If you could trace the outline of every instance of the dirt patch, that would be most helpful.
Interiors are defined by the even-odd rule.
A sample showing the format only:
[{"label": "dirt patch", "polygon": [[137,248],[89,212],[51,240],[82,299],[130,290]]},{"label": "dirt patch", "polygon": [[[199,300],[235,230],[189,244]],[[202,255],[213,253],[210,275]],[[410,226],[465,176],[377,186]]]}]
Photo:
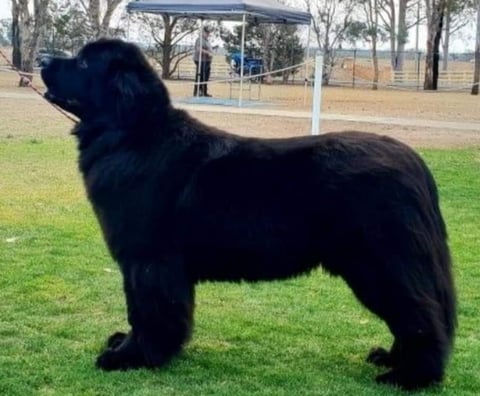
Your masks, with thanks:
[{"label": "dirt patch", "polygon": [[[480,123],[480,97],[470,95],[468,92],[441,92],[378,90],[325,87],[322,92],[322,113],[327,114],[336,114],[446,121]],[[356,130],[388,135],[416,147],[453,148],[472,146],[480,146],[480,133],[476,131],[459,131],[447,128],[435,128],[339,121],[322,121],[321,128],[323,132],[346,130]],[[310,120],[272,117],[263,117],[248,115],[244,116],[228,114],[205,114],[194,112],[195,116],[209,124],[243,135],[276,138],[308,134],[310,130]],[[261,100],[266,103],[275,103],[270,108],[295,111],[310,111],[312,102],[311,91],[299,86],[261,86]],[[190,96],[190,88],[176,82],[168,84],[173,97]],[[226,87],[212,85],[210,92],[216,97],[228,97],[229,92]],[[307,91],[306,102],[303,97]]]},{"label": "dirt patch", "polygon": [[[480,123],[480,98],[465,92],[440,92],[371,90],[327,87],[323,89],[322,110],[323,114],[342,114],[349,115],[404,118],[472,123]],[[58,112],[28,89],[17,87],[17,77],[13,73],[0,72],[0,137],[31,136],[64,136],[71,127],[71,123]],[[480,146],[480,132],[467,130],[461,131],[445,128],[435,128],[368,123],[323,120],[320,129],[324,132],[347,130],[359,130],[391,136],[416,147],[448,148],[453,147]],[[242,114],[229,114],[227,106],[223,113],[190,112],[196,117],[208,124],[240,135],[276,138],[305,135],[310,132],[310,119],[302,119]],[[306,112],[311,110],[311,90],[300,86],[274,86],[263,85],[259,94],[264,108]],[[172,98],[176,100],[191,96],[192,85],[188,82],[167,81]],[[227,84],[211,84],[210,91],[215,97],[222,98],[236,97],[239,91],[235,91]],[[252,86],[251,95],[257,94],[258,86]],[[35,82],[41,87],[38,77]],[[244,96],[248,99],[247,91]],[[304,102],[305,91],[307,95]]]},{"label": "dirt patch", "polygon": [[[458,148],[472,146],[480,147],[480,133],[476,131],[459,131],[428,128],[404,127],[377,124],[331,121],[324,121],[321,125],[322,132],[330,132],[346,130],[355,130],[380,134],[393,137],[415,147],[448,148]],[[244,136],[272,138],[280,138],[306,135],[310,133],[310,120],[301,119],[236,115],[228,114],[220,114],[197,112],[190,113],[207,124]]]}]

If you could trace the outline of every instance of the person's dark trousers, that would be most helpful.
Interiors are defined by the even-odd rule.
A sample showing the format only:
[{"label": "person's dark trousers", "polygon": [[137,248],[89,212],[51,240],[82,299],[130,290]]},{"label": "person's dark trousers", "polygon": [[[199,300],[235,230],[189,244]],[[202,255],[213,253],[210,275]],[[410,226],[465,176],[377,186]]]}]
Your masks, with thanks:
[{"label": "person's dark trousers", "polygon": [[207,83],[209,79],[210,75],[211,66],[211,62],[207,62],[203,61],[201,62],[195,61],[196,69],[196,77],[194,89],[193,95],[196,96],[198,92],[198,88],[201,96],[205,96],[208,94],[207,89]]}]

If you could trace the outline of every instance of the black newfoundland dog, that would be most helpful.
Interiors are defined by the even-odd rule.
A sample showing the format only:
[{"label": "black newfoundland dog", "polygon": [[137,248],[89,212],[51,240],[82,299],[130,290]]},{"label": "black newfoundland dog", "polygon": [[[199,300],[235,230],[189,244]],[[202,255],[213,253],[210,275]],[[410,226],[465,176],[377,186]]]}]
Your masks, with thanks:
[{"label": "black newfoundland dog", "polygon": [[79,141],[80,165],[87,192],[109,248],[123,275],[130,332],[112,334],[97,361],[97,367],[107,370],[162,366],[182,349],[192,332],[195,284],[202,281],[260,281],[292,277],[320,266],[333,275],[342,277],[360,301],[387,324],[394,337],[391,349],[376,348],[370,352],[367,361],[390,368],[376,380],[409,389],[423,387],[442,380],[456,326],[455,294],[445,225],[440,212],[435,182],[422,159],[407,146],[390,138],[359,132],[330,133],[321,136],[284,139],[259,139],[236,136],[203,124],[172,106],[165,86],[137,47],[121,41],[105,39],[86,45],[74,59],[53,58],[42,70],[42,77],[48,89],[45,98],[81,118],[73,132]]}]

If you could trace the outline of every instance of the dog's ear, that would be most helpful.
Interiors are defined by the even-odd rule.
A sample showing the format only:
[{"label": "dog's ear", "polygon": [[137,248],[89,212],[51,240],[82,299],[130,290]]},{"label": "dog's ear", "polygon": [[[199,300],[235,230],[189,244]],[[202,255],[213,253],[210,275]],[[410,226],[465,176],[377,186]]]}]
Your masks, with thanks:
[{"label": "dog's ear", "polygon": [[154,71],[145,70],[141,74],[134,68],[122,68],[115,71],[111,83],[111,103],[112,109],[116,114],[117,119],[121,121],[122,125],[128,126],[151,120],[160,122],[159,118],[163,117],[167,111],[169,104],[169,96],[166,88],[156,75]]},{"label": "dog's ear", "polygon": [[116,112],[116,117],[123,120],[136,118],[136,117],[140,116],[141,107],[145,101],[144,97],[148,94],[148,89],[140,80],[138,75],[132,71],[117,71],[113,76],[111,82],[111,100],[112,110]]}]

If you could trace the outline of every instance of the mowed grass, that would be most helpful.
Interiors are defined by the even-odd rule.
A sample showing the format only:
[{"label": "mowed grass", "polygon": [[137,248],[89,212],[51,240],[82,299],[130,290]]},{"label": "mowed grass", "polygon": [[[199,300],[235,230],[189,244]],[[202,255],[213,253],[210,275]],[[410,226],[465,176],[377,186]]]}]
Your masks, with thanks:
[{"label": "mowed grass", "polygon": [[[309,276],[281,282],[250,284],[213,283],[200,285],[197,289],[196,323],[193,338],[179,358],[163,369],[107,373],[95,369],[94,361],[107,336],[115,331],[127,329],[120,273],[105,248],[100,231],[86,198],[77,169],[75,143],[72,137],[49,136],[40,138],[8,136],[0,139],[0,395],[310,395],[399,395],[403,392],[375,384],[374,377],[383,371],[363,362],[368,351],[374,345],[389,345],[392,339],[385,325],[358,304],[344,282],[318,271]],[[437,177],[443,211],[449,228],[459,299],[459,331],[454,352],[444,384],[417,394],[480,395],[480,295],[478,291],[480,275],[480,151],[475,149],[453,151],[420,150]]]}]

